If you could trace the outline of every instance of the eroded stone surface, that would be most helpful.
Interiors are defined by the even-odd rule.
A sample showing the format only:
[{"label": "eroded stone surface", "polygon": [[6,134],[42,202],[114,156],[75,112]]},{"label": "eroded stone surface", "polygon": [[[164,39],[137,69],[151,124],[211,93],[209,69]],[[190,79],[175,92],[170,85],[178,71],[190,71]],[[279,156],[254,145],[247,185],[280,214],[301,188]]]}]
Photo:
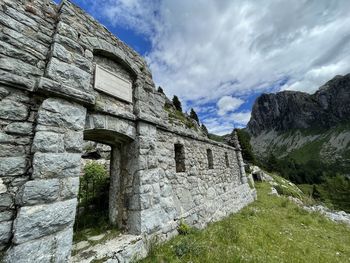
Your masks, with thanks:
[{"label": "eroded stone surface", "polygon": [[84,128],[85,120],[86,109],[79,105],[70,103],[66,101],[59,99],[46,99],[41,107],[44,109],[39,112],[38,123],[40,124],[59,127],[65,127],[69,129],[76,130],[81,130]]},{"label": "eroded stone surface", "polygon": [[22,194],[20,199],[20,203],[23,205],[31,205],[41,203],[48,203],[57,200],[59,196],[60,188],[60,183],[58,179],[50,179],[48,180],[34,180],[26,182],[26,183],[23,187]]},{"label": "eroded stone surface", "polygon": [[14,244],[20,244],[30,240],[36,239],[45,236],[52,234],[58,231],[63,229],[73,223],[75,215],[75,211],[77,202],[75,198],[70,200],[43,205],[27,206],[21,208],[14,223],[14,228],[16,229],[13,240]]},{"label": "eroded stone surface", "polygon": [[61,177],[59,178],[68,177],[75,177],[79,175],[80,171],[80,154],[72,153],[43,153],[37,152],[39,153],[35,153],[33,161],[33,167],[34,171],[33,174],[33,178],[52,178]]}]

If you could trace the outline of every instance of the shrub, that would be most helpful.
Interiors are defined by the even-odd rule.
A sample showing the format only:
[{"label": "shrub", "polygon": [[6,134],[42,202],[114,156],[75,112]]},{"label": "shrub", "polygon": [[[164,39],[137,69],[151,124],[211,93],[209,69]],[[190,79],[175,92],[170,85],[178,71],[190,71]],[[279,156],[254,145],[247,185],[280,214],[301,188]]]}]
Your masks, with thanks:
[{"label": "shrub", "polygon": [[108,173],[104,165],[100,164],[96,162],[90,162],[86,164],[83,170],[84,170],[84,173],[83,180],[102,180],[108,176]]},{"label": "shrub", "polygon": [[180,235],[187,235],[191,233],[192,232],[192,228],[182,220],[181,220],[179,225],[177,229]]}]

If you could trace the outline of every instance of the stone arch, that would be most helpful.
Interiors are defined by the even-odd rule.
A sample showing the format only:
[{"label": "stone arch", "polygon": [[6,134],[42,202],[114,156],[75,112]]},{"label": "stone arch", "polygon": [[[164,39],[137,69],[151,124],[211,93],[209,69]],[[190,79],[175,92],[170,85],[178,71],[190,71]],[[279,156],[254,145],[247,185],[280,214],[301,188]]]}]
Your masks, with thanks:
[{"label": "stone arch", "polygon": [[[97,136],[101,138],[105,134],[108,138],[115,135],[118,143],[119,138],[122,141],[130,141],[135,140],[136,136],[136,130],[135,123],[132,121],[112,116],[106,114],[96,113],[88,113],[85,125],[85,129],[84,134],[88,137],[94,137],[95,131]],[[108,144],[113,144],[113,142],[109,142]]]},{"label": "stone arch", "polygon": [[128,58],[127,54],[121,49],[120,48],[113,45],[102,39],[100,39],[96,37],[85,37],[84,39],[83,37],[83,42],[87,43],[90,48],[92,49],[93,53],[98,53],[106,55],[111,57],[115,59],[129,69],[129,71],[133,73],[136,78],[141,74],[141,70],[139,68],[132,60]]}]

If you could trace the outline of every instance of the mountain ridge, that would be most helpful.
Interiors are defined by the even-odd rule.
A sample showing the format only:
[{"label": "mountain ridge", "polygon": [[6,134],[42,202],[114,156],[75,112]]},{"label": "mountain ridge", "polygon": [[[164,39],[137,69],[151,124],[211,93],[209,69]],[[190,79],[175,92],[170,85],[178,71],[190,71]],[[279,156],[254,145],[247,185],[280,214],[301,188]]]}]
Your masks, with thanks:
[{"label": "mountain ridge", "polygon": [[350,121],[350,74],[342,76],[338,75],[323,85],[313,94],[297,91],[284,91],[276,93],[267,94],[263,94],[257,98],[253,106],[251,118],[247,125],[247,130],[254,138],[264,132],[273,130],[279,132],[284,132],[291,129],[324,128],[330,128],[342,122]]}]

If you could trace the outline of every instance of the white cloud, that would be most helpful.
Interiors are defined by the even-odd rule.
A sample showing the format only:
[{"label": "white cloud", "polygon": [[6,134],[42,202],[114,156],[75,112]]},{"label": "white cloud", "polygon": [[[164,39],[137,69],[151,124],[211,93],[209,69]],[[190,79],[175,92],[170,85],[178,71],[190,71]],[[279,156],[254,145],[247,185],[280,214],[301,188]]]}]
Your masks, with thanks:
[{"label": "white cloud", "polygon": [[[152,41],[152,49],[146,57],[152,71],[156,84],[162,86],[168,95],[176,94],[184,101],[195,101],[194,106],[199,110],[204,104],[211,103],[215,104],[225,96],[238,97],[246,97],[253,92],[262,92],[283,79],[289,79],[282,88],[312,92],[334,75],[348,73],[350,69],[350,1],[346,0],[331,1],[327,0],[296,1],[280,0],[255,1],[207,0],[190,1],[186,0],[105,0],[98,3],[111,23],[129,27],[143,34]],[[227,113],[226,106],[218,109],[220,114]]]},{"label": "white cloud", "polygon": [[230,96],[222,96],[224,97],[220,98],[218,102],[217,101],[218,113],[221,117],[222,116],[231,111],[233,111],[239,108],[244,102],[244,100]]},{"label": "white cloud", "polygon": [[280,90],[296,90],[311,93],[315,92],[321,84],[325,83],[336,75],[342,75],[346,74],[350,72],[350,63],[343,61],[341,61],[338,63],[327,65],[312,69],[305,74],[302,80],[293,82],[290,84],[285,84]]},{"label": "white cloud", "polygon": [[221,119],[217,118],[208,118],[204,120],[204,123],[208,129],[210,133],[213,133],[219,135],[223,135],[228,134],[232,132],[233,128],[232,124],[225,121]]},{"label": "white cloud", "polygon": [[244,111],[242,112],[237,112],[232,114],[231,116],[235,124],[239,125],[240,126],[244,126],[249,122],[251,115],[251,111]]}]

